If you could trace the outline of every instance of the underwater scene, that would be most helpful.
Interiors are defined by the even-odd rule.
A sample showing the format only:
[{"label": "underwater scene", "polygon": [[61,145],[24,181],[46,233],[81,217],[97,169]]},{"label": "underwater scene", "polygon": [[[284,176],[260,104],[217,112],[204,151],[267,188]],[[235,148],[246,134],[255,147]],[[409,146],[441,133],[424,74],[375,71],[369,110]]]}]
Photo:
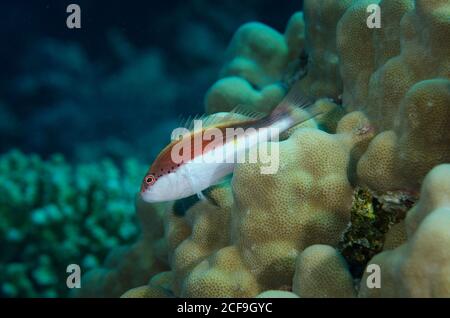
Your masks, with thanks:
[{"label": "underwater scene", "polygon": [[0,298],[442,298],[450,297],[450,0],[173,0],[169,1],[1,0],[0,140]]}]

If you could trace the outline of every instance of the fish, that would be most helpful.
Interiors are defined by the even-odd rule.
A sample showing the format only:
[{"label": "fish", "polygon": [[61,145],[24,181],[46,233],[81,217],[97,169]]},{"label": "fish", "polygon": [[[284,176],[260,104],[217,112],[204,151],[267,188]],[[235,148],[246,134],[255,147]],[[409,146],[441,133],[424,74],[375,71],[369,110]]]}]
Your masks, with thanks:
[{"label": "fish", "polygon": [[[208,199],[204,194],[206,189],[221,182],[225,177],[233,173],[238,160],[230,160],[243,154],[253,147],[260,143],[277,139],[280,134],[297,125],[323,113],[324,111],[302,95],[295,85],[269,115],[245,113],[247,120],[236,120],[236,114],[243,114],[238,108],[221,116],[216,116],[215,120],[205,119],[202,128],[191,130],[180,138],[175,139],[161,151],[148,170],[141,184],[140,195],[143,201],[151,203],[158,202],[173,201],[190,197],[196,195],[201,199]],[[216,139],[208,135],[210,130],[220,133]],[[183,157],[174,159],[174,153]],[[269,129],[278,133],[268,133]],[[197,142],[198,147],[191,147]],[[299,113],[298,109],[306,110]],[[233,131],[233,136],[229,133]]]}]

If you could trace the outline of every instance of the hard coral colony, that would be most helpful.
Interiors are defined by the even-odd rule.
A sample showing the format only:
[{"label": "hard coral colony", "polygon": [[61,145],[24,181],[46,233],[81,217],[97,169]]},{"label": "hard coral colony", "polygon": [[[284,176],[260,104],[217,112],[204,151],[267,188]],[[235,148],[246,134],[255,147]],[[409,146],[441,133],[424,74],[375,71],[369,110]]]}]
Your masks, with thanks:
[{"label": "hard coral colony", "polygon": [[134,160],[125,161],[122,170],[110,160],[104,160],[98,163],[70,165],[61,155],[54,155],[46,162],[36,155],[27,156],[17,151],[12,151],[0,157],[0,244],[2,248],[0,254],[0,297],[56,297],[66,296],[69,290],[61,281],[65,282],[67,265],[75,263],[87,270],[98,267],[109,251],[125,243],[132,243],[138,235],[138,227],[135,220],[133,205],[135,194],[132,186],[138,182],[143,168]]},{"label": "hard coral colony", "polygon": [[[139,202],[137,207],[144,230],[140,240],[128,250],[113,251],[103,269],[92,272],[85,277],[79,296],[166,297],[320,297],[450,297],[450,167],[450,41],[450,3],[445,0],[413,0],[353,1],[305,0],[303,12],[294,13],[283,35],[261,23],[246,23],[234,35],[227,52],[227,60],[217,81],[205,95],[207,114],[230,111],[236,104],[244,105],[250,111],[269,113],[287,92],[284,83],[297,87],[320,107],[337,109],[332,115],[328,114],[297,126],[288,131],[279,143],[281,163],[278,174],[260,175],[258,164],[237,163],[231,182],[211,188],[209,194],[216,204],[201,200],[184,205],[180,201],[164,205],[150,205]],[[381,10],[381,28],[367,28],[367,5],[378,3]],[[381,270],[381,288],[368,288],[366,265],[377,264]],[[331,101],[342,103],[345,113]]]}]

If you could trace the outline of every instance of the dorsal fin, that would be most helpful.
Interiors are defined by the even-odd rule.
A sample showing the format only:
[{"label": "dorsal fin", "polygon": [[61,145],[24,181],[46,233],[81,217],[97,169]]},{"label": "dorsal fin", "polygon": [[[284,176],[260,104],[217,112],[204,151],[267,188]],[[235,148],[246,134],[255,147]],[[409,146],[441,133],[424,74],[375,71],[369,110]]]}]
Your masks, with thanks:
[{"label": "dorsal fin", "polygon": [[178,128],[185,128],[191,131],[193,128],[194,124],[194,120],[202,119],[201,118],[205,115],[198,116],[200,115],[189,115],[189,116],[185,118],[180,120],[180,124],[179,124]]},{"label": "dorsal fin", "polygon": [[285,112],[290,109],[305,109],[315,103],[313,101],[306,97],[302,94],[297,82],[289,91],[278,105],[274,109],[271,115],[277,115],[278,113]]},{"label": "dorsal fin", "polygon": [[245,105],[240,104],[236,106],[230,111],[230,114],[237,114],[245,116],[255,120],[263,118],[268,114],[266,114],[259,112],[253,111],[247,108]]},{"label": "dorsal fin", "polygon": [[194,128],[195,121],[202,121],[202,128],[209,127],[222,121],[223,119],[224,118],[217,116],[213,116],[217,114],[215,114],[209,115],[211,114],[203,114],[201,115],[197,115],[193,117],[189,118],[188,122],[187,120],[184,127],[191,131],[194,131],[195,126]]},{"label": "dorsal fin", "polygon": [[193,115],[188,116],[185,120],[180,121],[180,128],[185,128],[192,132],[194,129],[194,120],[202,120],[202,128],[205,128],[213,126],[217,124],[228,122],[237,122],[246,120],[251,119],[258,119],[262,118],[266,116],[265,114],[245,109],[243,105],[237,105],[232,111],[228,112],[223,112],[211,114],[206,114],[191,116]]},{"label": "dorsal fin", "polygon": [[258,120],[267,116],[266,114],[259,112],[252,111],[248,109],[243,105],[240,104],[236,106],[229,112],[222,112],[206,115],[208,117],[204,119],[203,127],[209,127],[217,124],[230,123],[236,123],[251,120]]},{"label": "dorsal fin", "polygon": [[187,127],[190,127],[192,123],[192,115],[189,115],[189,116],[181,120],[180,123],[179,128],[185,128],[190,129]]}]

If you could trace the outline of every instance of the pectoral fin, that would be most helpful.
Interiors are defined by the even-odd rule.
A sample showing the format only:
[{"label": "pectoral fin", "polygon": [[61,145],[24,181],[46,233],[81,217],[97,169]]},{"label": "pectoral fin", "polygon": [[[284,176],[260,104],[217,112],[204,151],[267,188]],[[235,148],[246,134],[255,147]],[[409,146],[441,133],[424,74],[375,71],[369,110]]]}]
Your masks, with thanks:
[{"label": "pectoral fin", "polygon": [[216,206],[219,206],[217,202],[211,195],[211,191],[212,187],[209,188],[204,190],[198,193],[197,194],[198,199],[202,201],[207,201],[212,204]]}]

